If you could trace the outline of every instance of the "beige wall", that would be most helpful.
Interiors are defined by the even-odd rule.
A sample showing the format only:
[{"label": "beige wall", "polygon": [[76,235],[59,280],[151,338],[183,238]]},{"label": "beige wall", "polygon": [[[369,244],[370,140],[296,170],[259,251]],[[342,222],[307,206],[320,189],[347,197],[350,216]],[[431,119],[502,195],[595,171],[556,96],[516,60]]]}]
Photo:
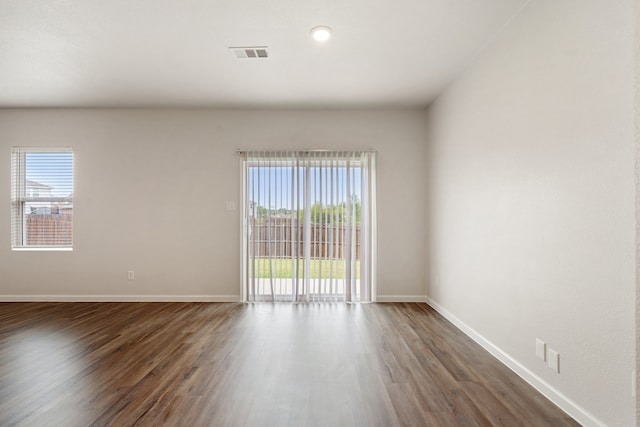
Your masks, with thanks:
[{"label": "beige wall", "polygon": [[[5,177],[7,185],[0,185],[0,212],[6,213],[0,223],[0,299],[13,295],[210,296],[239,299],[239,213],[225,210],[225,201],[239,202],[239,170],[236,148],[374,148],[378,150],[378,222],[379,246],[378,295],[408,297],[425,295],[424,250],[424,112],[415,110],[377,111],[109,110],[0,110],[0,177]],[[10,247],[9,154],[13,146],[73,146],[75,155],[74,252],[11,252]],[[126,281],[127,270],[135,270],[136,281]]]},{"label": "beige wall", "polygon": [[[496,40],[431,107],[428,118],[429,140],[428,230],[430,234],[428,294],[435,303],[492,345],[521,373],[534,382],[587,425],[635,426],[635,398],[631,396],[632,372],[635,366],[634,117],[634,1],[533,0],[501,33]],[[561,374],[556,374],[534,355],[536,337],[560,353]]]},{"label": "beige wall", "polygon": [[637,374],[640,370],[640,0],[636,0],[635,21],[635,109],[635,144],[636,148],[635,155],[636,189],[636,376],[635,380],[636,386],[636,424],[640,424],[640,396],[637,392],[640,382],[640,378]]}]

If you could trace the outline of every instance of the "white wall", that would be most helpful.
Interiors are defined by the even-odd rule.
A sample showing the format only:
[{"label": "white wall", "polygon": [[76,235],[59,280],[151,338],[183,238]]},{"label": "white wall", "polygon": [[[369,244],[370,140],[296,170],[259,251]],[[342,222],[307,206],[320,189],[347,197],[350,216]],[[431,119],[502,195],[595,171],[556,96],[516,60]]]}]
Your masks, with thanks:
[{"label": "white wall", "polygon": [[[634,199],[634,0],[609,1],[533,0],[499,35],[492,45],[436,101],[428,113],[428,201],[430,245],[428,295],[436,304],[500,349],[527,373],[561,394],[559,400],[587,425],[601,422],[611,426],[635,426],[631,373],[635,366],[634,317],[635,286]],[[535,356],[535,338],[540,338],[560,354],[561,372],[557,375]]]},{"label": "white wall", "polygon": [[[236,148],[374,148],[378,150],[378,220],[379,248],[378,295],[424,296],[424,169],[422,164],[425,135],[423,110],[377,111],[110,110],[0,110],[0,174],[6,181],[0,191],[0,250],[0,299],[13,295],[148,295],[239,297],[239,213],[225,211],[225,201],[239,202],[239,171]],[[75,155],[74,252],[11,252],[10,247],[10,229],[9,158],[11,146],[73,146]],[[135,270],[135,282],[126,281],[126,270]]]}]

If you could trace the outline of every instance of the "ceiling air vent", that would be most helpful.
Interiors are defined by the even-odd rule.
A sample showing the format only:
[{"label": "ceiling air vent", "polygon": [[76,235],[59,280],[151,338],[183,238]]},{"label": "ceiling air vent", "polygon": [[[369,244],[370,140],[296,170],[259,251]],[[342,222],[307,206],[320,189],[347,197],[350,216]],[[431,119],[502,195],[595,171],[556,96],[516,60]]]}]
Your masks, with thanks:
[{"label": "ceiling air vent", "polygon": [[229,48],[237,59],[243,59],[262,58],[260,59],[268,58],[267,46],[250,46],[248,47],[229,47]]}]

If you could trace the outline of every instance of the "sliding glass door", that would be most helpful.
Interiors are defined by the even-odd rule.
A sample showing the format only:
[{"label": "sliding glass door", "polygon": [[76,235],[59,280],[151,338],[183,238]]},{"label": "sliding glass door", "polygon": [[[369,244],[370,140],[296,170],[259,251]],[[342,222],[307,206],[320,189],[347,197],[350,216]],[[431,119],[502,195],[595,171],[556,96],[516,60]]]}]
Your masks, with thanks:
[{"label": "sliding glass door", "polygon": [[243,178],[243,298],[249,301],[373,301],[375,282],[375,152],[281,152],[242,152]]}]

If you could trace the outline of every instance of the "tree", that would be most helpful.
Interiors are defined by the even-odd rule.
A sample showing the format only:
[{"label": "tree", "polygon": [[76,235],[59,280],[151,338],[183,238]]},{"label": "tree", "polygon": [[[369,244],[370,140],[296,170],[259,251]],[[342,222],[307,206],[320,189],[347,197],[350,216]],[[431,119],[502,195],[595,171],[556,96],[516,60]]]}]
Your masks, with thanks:
[{"label": "tree", "polygon": [[[347,206],[345,202],[335,205],[326,205],[322,206],[318,201],[311,206],[310,211],[311,223],[323,223],[344,224],[347,220]],[[351,215],[355,215],[355,220],[356,224],[360,224],[361,210],[361,204],[357,195],[353,194],[351,198]],[[300,210],[299,219],[304,220],[304,210]]]}]

